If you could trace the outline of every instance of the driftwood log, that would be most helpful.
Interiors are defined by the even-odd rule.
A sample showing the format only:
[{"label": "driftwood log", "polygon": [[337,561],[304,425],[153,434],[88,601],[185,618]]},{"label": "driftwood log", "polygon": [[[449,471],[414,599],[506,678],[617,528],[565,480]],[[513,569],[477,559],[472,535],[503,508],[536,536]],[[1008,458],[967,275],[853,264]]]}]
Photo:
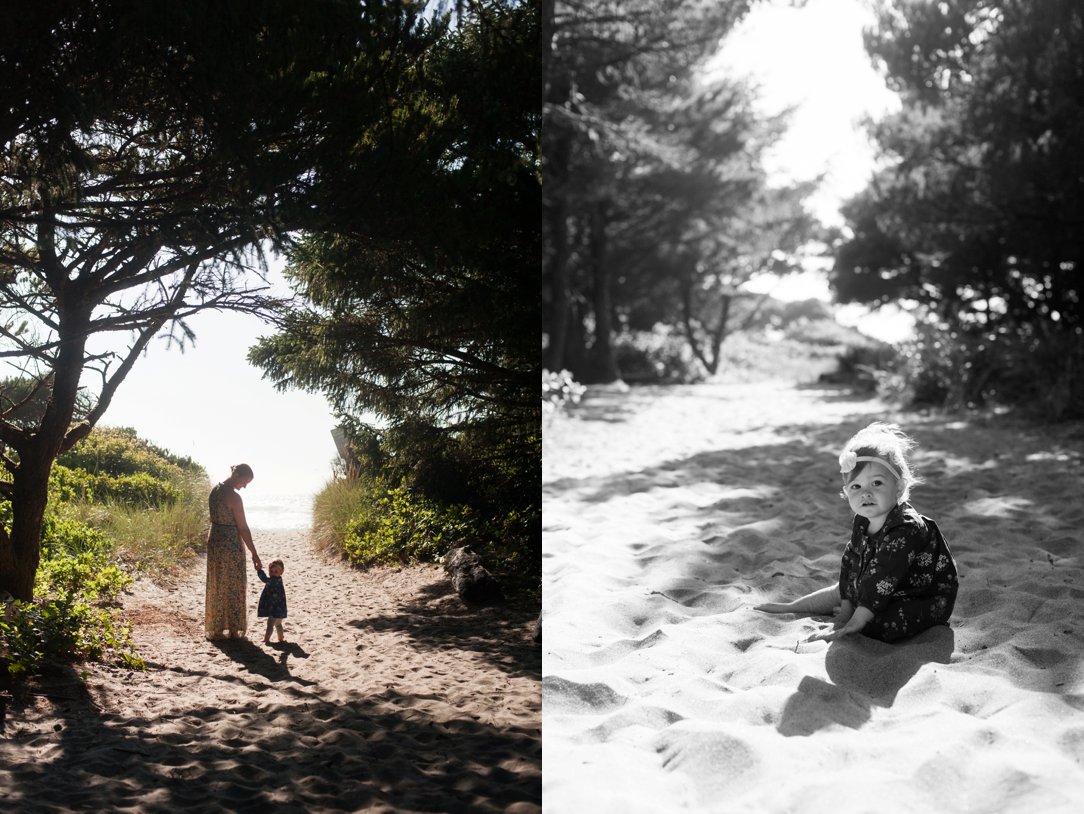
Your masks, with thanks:
[{"label": "driftwood log", "polygon": [[454,588],[459,596],[466,602],[479,603],[501,599],[502,594],[496,581],[483,565],[480,556],[469,547],[465,546],[451,551],[445,559],[444,568],[450,577]]}]

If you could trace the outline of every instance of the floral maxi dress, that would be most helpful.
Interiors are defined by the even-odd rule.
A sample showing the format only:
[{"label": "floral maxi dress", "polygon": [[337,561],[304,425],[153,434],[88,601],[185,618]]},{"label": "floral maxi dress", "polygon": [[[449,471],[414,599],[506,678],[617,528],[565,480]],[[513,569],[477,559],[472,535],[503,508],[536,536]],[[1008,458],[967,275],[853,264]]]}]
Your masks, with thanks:
[{"label": "floral maxi dress", "polygon": [[247,588],[244,548],[232,512],[223,499],[230,488],[221,483],[213,488],[209,496],[210,528],[207,544],[207,571],[205,605],[205,626],[207,639],[234,638],[244,637],[247,628],[246,604]]}]

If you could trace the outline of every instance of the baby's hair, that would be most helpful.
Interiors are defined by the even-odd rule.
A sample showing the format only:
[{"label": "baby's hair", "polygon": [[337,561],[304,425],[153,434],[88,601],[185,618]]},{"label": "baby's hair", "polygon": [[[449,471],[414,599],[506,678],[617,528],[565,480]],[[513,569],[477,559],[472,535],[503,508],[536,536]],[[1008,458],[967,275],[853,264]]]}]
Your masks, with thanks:
[{"label": "baby's hair", "polygon": [[268,570],[270,570],[273,566],[278,565],[284,572],[284,563],[282,559],[276,558],[271,560],[268,564]]},{"label": "baby's hair", "polygon": [[236,477],[240,477],[254,479],[254,474],[252,469],[247,463],[242,463],[231,466],[231,476]]},{"label": "baby's hair", "polygon": [[[898,494],[898,502],[905,502],[909,499],[911,487],[922,482],[912,469],[908,460],[908,453],[916,446],[916,442],[904,433],[898,425],[881,422],[873,422],[854,435],[844,446],[843,452],[853,452],[856,456],[880,458],[888,462],[899,473]],[[855,478],[864,467],[871,462],[859,461],[852,471],[841,474],[844,486]]]}]

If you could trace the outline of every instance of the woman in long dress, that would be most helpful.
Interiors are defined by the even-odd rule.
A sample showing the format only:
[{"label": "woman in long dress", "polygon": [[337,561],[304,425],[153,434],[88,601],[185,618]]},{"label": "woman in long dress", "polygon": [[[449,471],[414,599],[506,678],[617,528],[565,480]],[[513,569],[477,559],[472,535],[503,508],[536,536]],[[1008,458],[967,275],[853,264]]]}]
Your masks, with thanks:
[{"label": "woman in long dress", "polygon": [[245,488],[253,479],[252,469],[245,463],[231,467],[231,476],[215,486],[209,495],[210,527],[207,544],[207,569],[205,611],[205,626],[207,639],[244,638],[247,630],[247,587],[244,548],[249,548],[255,568],[262,567],[245,516],[243,504],[237,490]]}]

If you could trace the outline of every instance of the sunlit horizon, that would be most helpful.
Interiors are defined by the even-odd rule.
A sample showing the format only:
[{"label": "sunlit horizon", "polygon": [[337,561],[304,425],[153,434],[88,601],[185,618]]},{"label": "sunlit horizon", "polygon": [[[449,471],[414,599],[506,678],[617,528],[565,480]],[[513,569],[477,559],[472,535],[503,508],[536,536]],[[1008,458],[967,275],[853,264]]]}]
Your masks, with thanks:
[{"label": "sunlit horizon", "polygon": [[[183,351],[155,338],[120,386],[100,425],[133,427],[141,437],[178,455],[189,456],[205,468],[212,483],[227,477],[230,466],[243,462],[251,465],[257,475],[248,490],[249,500],[275,495],[312,496],[332,478],[337,451],[330,432],[336,423],[323,396],[299,391],[280,392],[247,361],[247,352],[260,336],[272,335],[273,327],[254,316],[230,312],[205,312],[188,320],[197,340]],[[271,283],[278,292],[284,288],[281,259],[271,264]]]}]

